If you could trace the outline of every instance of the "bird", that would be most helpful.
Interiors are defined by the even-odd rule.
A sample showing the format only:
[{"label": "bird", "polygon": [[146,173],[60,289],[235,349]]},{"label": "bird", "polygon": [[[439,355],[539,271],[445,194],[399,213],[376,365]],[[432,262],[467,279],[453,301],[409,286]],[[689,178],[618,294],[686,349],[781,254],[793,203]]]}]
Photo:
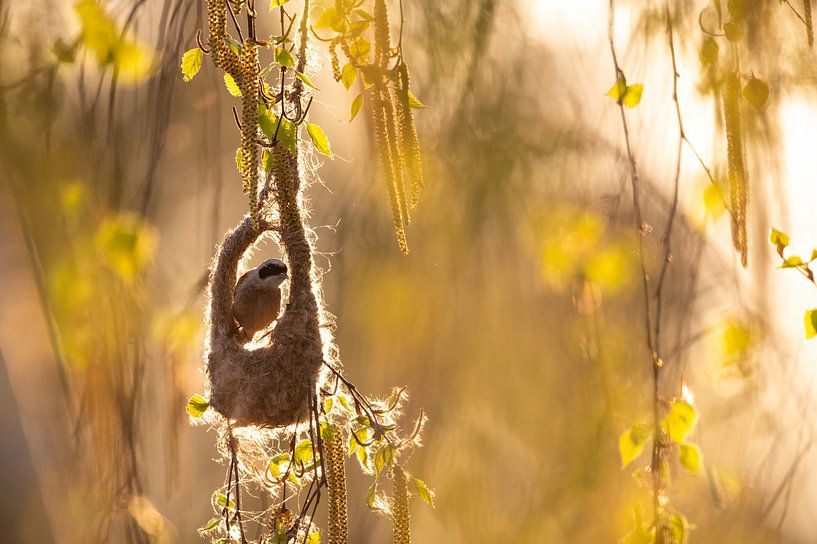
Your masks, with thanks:
[{"label": "bird", "polygon": [[264,329],[277,319],[280,310],[281,298],[280,286],[288,277],[286,264],[278,259],[269,259],[243,274],[236,283],[233,307],[233,315],[240,328],[240,338],[246,341],[252,339],[256,332]]}]

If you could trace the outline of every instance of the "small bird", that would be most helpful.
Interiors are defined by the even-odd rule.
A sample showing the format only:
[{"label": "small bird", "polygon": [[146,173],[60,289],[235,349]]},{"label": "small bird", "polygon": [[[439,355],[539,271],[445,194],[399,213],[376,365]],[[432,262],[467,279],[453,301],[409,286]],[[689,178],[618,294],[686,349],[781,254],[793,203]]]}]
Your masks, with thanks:
[{"label": "small bird", "polygon": [[269,259],[243,274],[236,284],[233,308],[233,314],[242,331],[241,337],[246,341],[251,340],[255,333],[265,328],[277,319],[280,310],[281,296],[280,286],[288,277],[286,264],[278,259]]}]

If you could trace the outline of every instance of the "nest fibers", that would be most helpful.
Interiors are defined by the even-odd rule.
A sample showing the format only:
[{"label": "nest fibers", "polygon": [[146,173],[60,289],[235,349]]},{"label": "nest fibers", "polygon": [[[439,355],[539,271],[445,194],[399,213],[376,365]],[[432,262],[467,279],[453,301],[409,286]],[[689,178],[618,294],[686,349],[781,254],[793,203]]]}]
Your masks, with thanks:
[{"label": "nest fibers", "polygon": [[[276,226],[264,219],[259,220],[258,229],[254,228],[249,216],[225,236],[211,271],[209,283],[209,330],[206,359],[211,407],[238,425],[254,425],[266,427],[283,427],[306,419],[309,412],[310,402],[316,396],[322,362],[337,363],[335,349],[327,323],[321,323],[321,316],[325,317],[320,299],[319,280],[313,277],[312,249],[301,220],[298,198],[300,179],[294,164],[290,164],[285,179],[276,179],[280,224]],[[270,340],[267,345],[253,349],[244,346],[236,334],[237,328],[232,311],[239,261],[262,235],[278,230],[290,273],[289,299],[284,312],[269,335]],[[327,338],[322,339],[322,330]]]}]

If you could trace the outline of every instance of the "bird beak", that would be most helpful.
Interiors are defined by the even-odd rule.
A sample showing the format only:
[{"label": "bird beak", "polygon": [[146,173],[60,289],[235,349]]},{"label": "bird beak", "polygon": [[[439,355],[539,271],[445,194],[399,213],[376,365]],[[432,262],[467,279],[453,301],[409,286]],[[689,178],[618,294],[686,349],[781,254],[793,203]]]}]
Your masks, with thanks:
[{"label": "bird beak", "polygon": [[283,272],[282,274],[284,279],[288,279],[289,277],[287,273],[288,272]]}]

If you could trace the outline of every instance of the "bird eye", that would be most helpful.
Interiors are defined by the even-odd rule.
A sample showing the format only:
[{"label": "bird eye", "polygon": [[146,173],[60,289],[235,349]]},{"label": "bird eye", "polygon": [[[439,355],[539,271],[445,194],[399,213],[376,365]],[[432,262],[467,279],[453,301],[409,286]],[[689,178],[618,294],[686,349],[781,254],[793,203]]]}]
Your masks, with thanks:
[{"label": "bird eye", "polygon": [[281,274],[286,273],[287,269],[286,265],[279,261],[274,261],[272,262],[268,262],[264,264],[259,268],[258,272],[260,279],[265,279],[272,276]]}]

